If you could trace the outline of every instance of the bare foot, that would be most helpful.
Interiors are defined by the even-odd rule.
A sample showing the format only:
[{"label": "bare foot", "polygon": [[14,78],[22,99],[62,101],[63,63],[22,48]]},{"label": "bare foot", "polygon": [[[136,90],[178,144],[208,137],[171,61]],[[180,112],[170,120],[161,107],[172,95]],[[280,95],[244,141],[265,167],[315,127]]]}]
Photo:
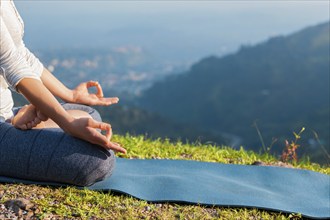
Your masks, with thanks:
[{"label": "bare foot", "polygon": [[46,121],[48,118],[44,115],[32,105],[30,104],[31,105],[27,105],[21,108],[17,114],[14,117],[12,121],[12,124],[17,128],[24,130],[35,128],[43,128],[44,126],[43,121]]}]

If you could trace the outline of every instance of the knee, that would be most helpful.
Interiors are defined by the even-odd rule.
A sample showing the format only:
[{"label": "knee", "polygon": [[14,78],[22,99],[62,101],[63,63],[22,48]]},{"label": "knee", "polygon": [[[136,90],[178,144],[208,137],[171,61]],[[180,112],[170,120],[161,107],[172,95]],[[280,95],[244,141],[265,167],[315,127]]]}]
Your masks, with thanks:
[{"label": "knee", "polygon": [[89,106],[84,105],[80,104],[70,103],[66,103],[62,105],[64,109],[68,111],[71,110],[77,110],[85,112],[91,116],[94,120],[98,121],[102,121],[102,119],[98,111],[95,109]]},{"label": "knee", "polygon": [[93,119],[97,121],[102,122],[102,119],[100,113],[95,109],[89,106],[85,106],[86,109],[85,110]]},{"label": "knee", "polygon": [[109,151],[109,155],[107,155],[107,157],[102,159],[98,158],[90,158],[89,162],[85,168],[80,171],[78,176],[75,179],[73,184],[81,186],[89,186],[95,183],[103,180],[111,176],[114,170],[115,166],[115,156],[113,151]]}]

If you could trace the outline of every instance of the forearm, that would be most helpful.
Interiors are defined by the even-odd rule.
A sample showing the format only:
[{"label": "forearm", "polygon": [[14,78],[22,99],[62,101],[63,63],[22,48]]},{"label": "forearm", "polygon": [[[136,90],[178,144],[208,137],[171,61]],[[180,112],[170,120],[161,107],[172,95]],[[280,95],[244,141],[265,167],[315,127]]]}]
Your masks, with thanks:
[{"label": "forearm", "polygon": [[42,81],[45,86],[53,95],[62,99],[63,101],[68,102],[73,102],[73,95],[72,90],[69,89],[62,83],[51,73],[45,68],[44,69],[41,78]]},{"label": "forearm", "polygon": [[17,88],[31,103],[45,115],[50,118],[56,123],[64,130],[69,133],[71,133],[67,129],[69,125],[74,119],[71,115],[67,113],[52,94],[45,86],[43,83],[37,80],[29,78],[24,78],[26,79],[21,80],[17,86]]},{"label": "forearm", "polygon": [[[35,107],[45,115],[50,118],[60,127],[67,133],[75,137],[80,138],[89,142],[95,144],[99,145],[107,149],[112,149],[126,154],[126,150],[119,145],[110,141],[112,133],[111,125],[106,123],[96,121],[90,118],[84,118],[84,117],[76,119],[67,112],[63,108],[49,90],[45,86],[43,83],[38,80],[29,78],[25,78],[19,82],[17,86],[17,90],[21,92]],[[104,135],[95,129],[99,129],[105,131],[105,135]]]}]

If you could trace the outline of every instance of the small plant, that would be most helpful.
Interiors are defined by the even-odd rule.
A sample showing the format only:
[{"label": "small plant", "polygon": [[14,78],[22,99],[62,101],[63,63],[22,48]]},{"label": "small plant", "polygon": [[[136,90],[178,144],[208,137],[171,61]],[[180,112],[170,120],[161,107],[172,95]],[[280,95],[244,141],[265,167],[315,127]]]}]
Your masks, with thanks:
[{"label": "small plant", "polygon": [[256,120],[253,125],[256,129],[260,140],[262,145],[262,150],[263,148],[264,153],[269,154],[270,154],[270,152],[273,146],[277,141],[278,139],[273,137],[272,140],[271,144],[266,148],[266,146],[262,135],[261,132],[258,127],[257,122]]},{"label": "small plant", "polygon": [[297,157],[297,153],[296,151],[300,145],[297,144],[297,143],[301,137],[301,135],[305,129],[304,127],[303,127],[298,134],[294,132],[293,133],[295,137],[295,140],[290,143],[289,142],[288,140],[285,140],[285,148],[282,153],[281,159],[283,162],[287,162],[292,161],[292,162],[297,163],[298,158]]}]

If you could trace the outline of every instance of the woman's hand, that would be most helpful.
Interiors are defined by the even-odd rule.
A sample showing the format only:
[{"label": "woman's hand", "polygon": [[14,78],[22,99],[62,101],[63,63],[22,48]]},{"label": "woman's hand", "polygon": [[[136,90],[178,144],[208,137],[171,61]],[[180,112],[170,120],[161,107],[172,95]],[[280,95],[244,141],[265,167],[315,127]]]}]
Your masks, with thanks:
[{"label": "woman's hand", "polygon": [[[111,125],[103,122],[99,122],[91,118],[79,118],[73,120],[66,129],[66,133],[67,132],[71,135],[79,138],[94,144],[100,145],[106,149],[112,149],[112,150],[126,154],[126,150],[117,143],[113,142],[110,141],[112,134],[112,132]],[[95,129],[100,129],[101,131],[105,131],[105,135],[104,135],[97,130]]]},{"label": "woman's hand", "polygon": [[[107,106],[113,104],[118,103],[119,99],[117,97],[109,98],[104,98],[102,88],[98,82],[92,81],[82,83],[74,89],[72,90],[69,89],[64,85],[50,72],[46,69],[44,69],[41,78],[43,85],[55,96],[60,98],[64,101],[70,103],[76,103],[88,105],[98,105]],[[96,93],[94,94],[89,93],[88,88],[96,86]]]},{"label": "woman's hand", "polygon": [[[118,97],[104,98],[103,91],[101,86],[98,82],[94,81],[88,81],[90,82],[86,82],[82,83],[72,90],[73,102],[74,103],[76,103],[88,105],[96,105],[107,106],[109,105],[118,103],[119,99]],[[96,93],[89,93],[88,89],[92,87],[96,87]]]},{"label": "woman's hand", "polygon": [[[110,141],[111,136],[112,132],[110,124],[105,123],[96,121],[90,118],[78,118],[76,119],[67,112],[58,102],[49,90],[45,87],[43,83],[38,80],[30,78],[23,78],[19,83],[16,88],[39,110],[46,116],[53,120],[56,124],[66,132],[71,135],[76,137],[101,146],[107,149],[112,149],[126,154],[126,150],[119,145]],[[107,134],[103,135],[96,129],[100,129]]]}]

